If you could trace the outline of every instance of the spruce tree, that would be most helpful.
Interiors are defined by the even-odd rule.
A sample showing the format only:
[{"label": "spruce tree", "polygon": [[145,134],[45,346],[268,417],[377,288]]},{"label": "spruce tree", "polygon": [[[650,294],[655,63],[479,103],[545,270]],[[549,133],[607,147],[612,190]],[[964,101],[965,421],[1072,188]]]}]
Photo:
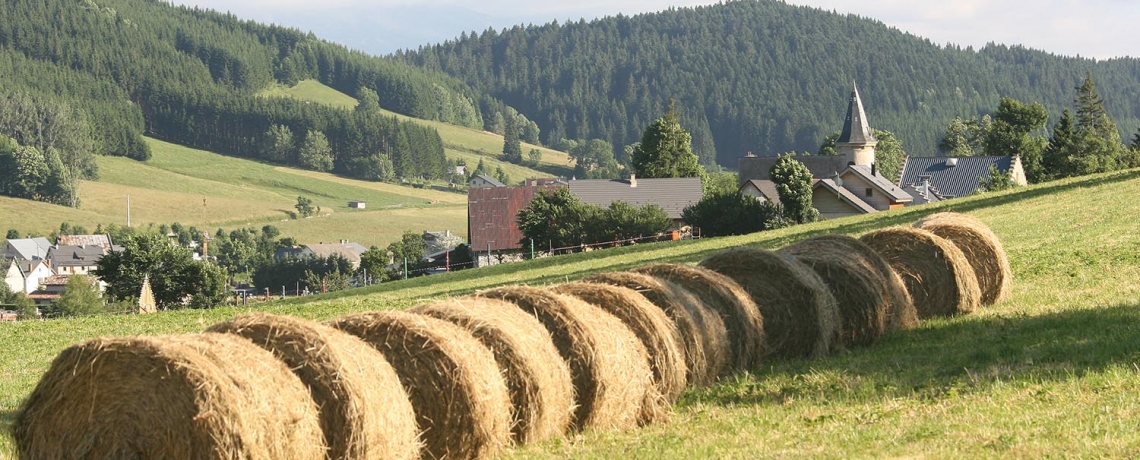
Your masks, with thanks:
[{"label": "spruce tree", "polygon": [[701,177],[702,171],[697,157],[692,151],[690,133],[682,127],[675,104],[671,103],[665,115],[652,123],[645,131],[641,143],[633,150],[631,161],[633,169],[638,177],[648,178]]},{"label": "spruce tree", "polygon": [[515,164],[521,164],[523,159],[521,144],[519,137],[519,128],[517,123],[513,117],[506,121],[504,137],[503,160]]}]

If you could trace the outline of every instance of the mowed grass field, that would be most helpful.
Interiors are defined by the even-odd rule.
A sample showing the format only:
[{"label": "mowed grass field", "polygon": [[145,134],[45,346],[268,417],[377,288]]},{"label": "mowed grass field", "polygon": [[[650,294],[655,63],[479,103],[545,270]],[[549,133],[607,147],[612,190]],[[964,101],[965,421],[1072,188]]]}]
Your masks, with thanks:
[{"label": "mowed grass field", "polygon": [[[559,176],[570,177],[573,173],[574,163],[566,153],[540,146],[523,143],[522,148],[525,157],[532,149],[538,149],[542,154],[542,159],[537,167],[533,168],[517,165],[499,160],[503,147],[504,141],[502,136],[492,133],[437,121],[416,119],[382,109],[383,114],[396,117],[402,120],[409,120],[438,130],[445,145],[445,154],[450,159],[463,159],[470,169],[474,169],[481,159],[490,171],[494,171],[496,167],[501,167],[510,177],[514,183],[529,178]],[[275,86],[263,91],[262,95],[268,97],[287,97],[349,109],[355,108],[358,100],[314,80],[304,80],[293,87]]]},{"label": "mowed grass field", "polygon": [[[918,329],[890,334],[875,347],[855,349],[818,360],[771,361],[762,367],[705,389],[691,389],[682,396],[670,421],[638,430],[581,434],[508,452],[509,458],[673,458],[1125,458],[1140,455],[1140,284],[1140,238],[1134,221],[1140,210],[1140,170],[1063,181],[857,218],[840,219],[747,236],[626,247],[388,283],[366,289],[260,305],[260,310],[320,320],[358,311],[407,307],[428,299],[465,294],[478,289],[510,283],[548,284],[577,279],[589,274],[662,262],[696,262],[715,252],[741,246],[777,248],[814,235],[832,233],[855,235],[890,225],[909,225],[928,213],[949,210],[973,214],[990,225],[1007,248],[1015,276],[1012,299],[968,316],[924,322]],[[0,340],[8,351],[0,356],[0,424],[11,424],[20,401],[28,395],[55,355],[66,346],[97,335],[192,333],[249,310],[225,308],[141,316],[100,317],[0,325]],[[0,438],[0,451],[12,455],[11,438]]]},{"label": "mowed grass field", "polygon": [[[83,182],[80,189],[81,207],[76,209],[0,197],[0,228],[47,234],[64,221],[94,229],[97,224],[126,225],[126,196],[130,196],[132,226],[178,222],[214,232],[217,228],[260,227],[267,224],[275,225],[287,236],[293,236],[303,243],[349,239],[367,245],[385,245],[397,239],[403,231],[444,230],[466,235],[466,196],[461,194],[343,178],[330,174],[275,166],[189,148],[148,138],[153,152],[152,160],[142,162],[116,157],[97,157],[100,167],[100,180]],[[298,196],[308,197],[321,207],[321,215],[306,219],[289,219]],[[350,200],[366,201],[366,210],[349,209]]]}]

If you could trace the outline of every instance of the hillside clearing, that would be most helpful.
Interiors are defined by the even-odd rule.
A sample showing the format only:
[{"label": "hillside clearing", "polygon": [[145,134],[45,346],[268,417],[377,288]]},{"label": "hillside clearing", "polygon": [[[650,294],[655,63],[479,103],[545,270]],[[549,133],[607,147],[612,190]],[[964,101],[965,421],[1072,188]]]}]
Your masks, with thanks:
[{"label": "hillside clearing", "polygon": [[[1140,193],[1140,170],[1057,182],[859,218],[834,220],[748,236],[628,247],[383,284],[372,288],[265,305],[263,310],[319,319],[365,310],[406,307],[428,299],[462,294],[477,289],[509,283],[546,284],[658,262],[695,262],[713,252],[742,245],[775,248],[821,233],[859,234],[890,225],[909,225],[924,215],[945,210],[971,213],[989,224],[1007,247],[1015,275],[1013,299],[970,316],[926,322],[914,330],[890,334],[881,344],[814,361],[772,361],[756,371],[705,389],[691,389],[684,394],[670,422],[634,431],[584,434],[514,451],[508,455],[519,458],[654,458],[1045,457],[1126,457],[1140,448],[1140,367],[1140,287],[1134,281],[1140,274],[1140,244],[1134,224],[1140,203],[1126,198]],[[246,310],[223,308],[211,310],[170,312],[151,316],[102,317],[0,325],[0,337],[10,350],[0,358],[0,421],[11,423],[13,412],[62,347],[93,336],[194,332]],[[3,438],[0,450],[11,452],[10,438]]]},{"label": "hillside clearing", "polygon": [[[131,221],[134,226],[177,222],[207,230],[273,224],[303,243],[352,239],[366,245],[385,245],[397,239],[404,230],[448,230],[461,235],[466,235],[466,196],[462,194],[344,178],[330,174],[275,166],[194,149],[149,138],[154,157],[145,163],[118,157],[99,157],[100,180],[82,182],[80,190],[81,208],[75,209],[0,196],[0,228],[14,228],[22,232],[49,233],[65,221],[92,230],[99,224],[126,225],[126,196],[131,198]],[[322,218],[289,220],[298,196],[306,196],[322,209]],[[369,209],[356,211],[347,207],[351,200],[365,201]],[[341,213],[350,214],[350,218],[331,217]],[[351,222],[349,227],[338,226],[336,222]]]}]

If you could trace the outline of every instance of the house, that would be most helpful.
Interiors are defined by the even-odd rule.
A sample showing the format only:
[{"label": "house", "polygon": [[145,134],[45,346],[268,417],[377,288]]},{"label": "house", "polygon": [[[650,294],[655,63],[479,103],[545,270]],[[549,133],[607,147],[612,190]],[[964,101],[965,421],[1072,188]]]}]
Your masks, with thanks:
[{"label": "house", "polygon": [[1021,186],[1028,184],[1020,157],[1016,155],[1011,157],[1003,156],[946,157],[907,157],[904,163],[899,185],[905,187],[925,186],[939,199],[946,199],[971,195],[978,192],[982,187],[983,181],[990,175],[991,167],[1002,173],[1010,173],[1015,184]]},{"label": "house", "polygon": [[327,258],[336,255],[342,256],[352,263],[353,270],[359,268],[361,263],[361,255],[369,249],[360,244],[341,239],[339,243],[335,243],[327,244],[323,243],[307,245],[303,246],[299,253],[299,257],[308,257]]},{"label": "house", "polygon": [[48,250],[47,259],[55,272],[60,275],[72,275],[76,274],[85,275],[96,269],[98,261],[106,254],[104,248],[99,246],[82,246],[58,245]]},{"label": "house", "polygon": [[42,280],[38,289],[28,294],[28,297],[33,300],[37,307],[49,306],[61,297],[70,278],[70,275],[53,275]]},{"label": "house", "polygon": [[742,194],[756,198],[762,201],[766,201],[779,202],[778,190],[775,183],[770,180],[765,180],[753,179],[745,182],[740,188]]},{"label": "house", "polygon": [[12,239],[7,240],[6,244],[5,255],[5,259],[15,259],[27,261],[45,259],[52,244],[45,238],[39,237],[34,238]]},{"label": "house", "polygon": [[97,246],[103,248],[105,254],[114,251],[115,247],[109,234],[95,234],[91,235],[58,235],[56,245],[77,246]]},{"label": "house", "polygon": [[621,201],[636,207],[640,207],[651,204],[659,206],[676,222],[680,223],[683,209],[700,201],[703,196],[702,179],[696,177],[686,178],[669,178],[639,179],[632,175],[628,180],[571,180],[568,185],[572,194],[584,203],[606,208],[616,201]]},{"label": "house", "polygon": [[55,275],[46,259],[36,260],[27,260],[11,259],[7,270],[5,274],[5,281],[11,292],[21,292],[29,294],[37,290],[44,280]]},{"label": "house", "polygon": [[520,242],[523,236],[517,225],[517,213],[527,207],[539,191],[556,189],[559,187],[545,187],[521,186],[519,187],[501,187],[469,188],[468,193],[468,232],[471,250],[474,254],[477,266],[488,265],[499,259],[491,256],[519,253],[523,248]]},{"label": "house", "polygon": [[352,209],[365,209],[366,207],[366,202],[360,201],[349,201],[348,203],[348,207]]},{"label": "house", "polygon": [[[811,172],[813,179],[813,206],[820,211],[820,219],[829,219],[870,213],[900,208],[914,203],[914,197],[902,187],[885,178],[878,170],[875,161],[875,148],[877,143],[867,119],[857,88],[853,88],[842,131],[836,142],[837,155],[813,155],[795,157]],[[742,193],[768,200],[779,200],[775,185],[768,173],[778,157],[759,157],[749,154],[740,159],[738,185]]]},{"label": "house", "polygon": [[474,188],[506,187],[506,185],[494,178],[486,174],[480,174],[472,177],[468,183],[469,187]]}]

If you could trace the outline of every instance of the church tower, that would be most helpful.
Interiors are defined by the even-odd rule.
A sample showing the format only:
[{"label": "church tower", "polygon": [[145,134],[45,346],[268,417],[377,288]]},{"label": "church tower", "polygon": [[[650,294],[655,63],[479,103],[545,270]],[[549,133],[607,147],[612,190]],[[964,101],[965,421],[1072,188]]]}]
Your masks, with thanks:
[{"label": "church tower", "polygon": [[863,106],[857,88],[854,84],[850,99],[849,106],[842,131],[836,142],[837,154],[847,157],[848,163],[863,166],[871,166],[875,161],[875,149],[877,142],[873,135],[865,114]]}]

